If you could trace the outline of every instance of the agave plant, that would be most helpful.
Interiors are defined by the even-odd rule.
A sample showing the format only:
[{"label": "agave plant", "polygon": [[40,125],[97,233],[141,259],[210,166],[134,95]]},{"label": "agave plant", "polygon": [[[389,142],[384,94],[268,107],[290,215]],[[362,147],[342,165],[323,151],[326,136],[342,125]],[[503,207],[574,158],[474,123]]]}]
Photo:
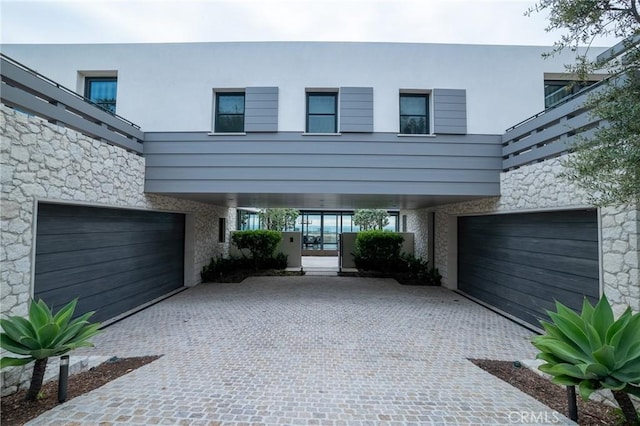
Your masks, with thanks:
[{"label": "agave plant", "polygon": [[88,319],[95,313],[89,312],[71,321],[78,300],[75,299],[54,314],[42,300],[30,302],[28,318],[13,316],[6,319],[0,319],[0,325],[3,331],[0,335],[0,348],[22,357],[2,357],[0,361],[0,369],[9,366],[20,366],[35,361],[30,387],[26,396],[26,400],[35,400],[41,389],[48,358],[54,356],[59,356],[79,347],[93,346],[89,339],[99,333],[100,323],[89,323]]},{"label": "agave plant", "polygon": [[633,314],[629,307],[616,321],[607,298],[603,296],[594,308],[585,298],[580,315],[556,301],[557,313],[547,312],[553,322],[541,321],[545,334],[533,338],[532,343],[540,352],[536,357],[546,362],[538,368],[553,377],[552,382],[560,385],[577,386],[581,396],[586,401],[595,390],[606,388],[611,390],[625,417],[628,424],[636,424],[638,417],[629,395],[640,397],[640,313]]}]

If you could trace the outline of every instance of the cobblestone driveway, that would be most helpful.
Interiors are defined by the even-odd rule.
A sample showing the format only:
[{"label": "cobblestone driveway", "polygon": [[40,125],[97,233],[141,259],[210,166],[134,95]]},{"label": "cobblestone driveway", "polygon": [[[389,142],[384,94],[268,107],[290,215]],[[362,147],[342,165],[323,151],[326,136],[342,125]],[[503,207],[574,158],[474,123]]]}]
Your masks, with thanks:
[{"label": "cobblestone driveway", "polygon": [[95,341],[97,347],[84,353],[123,356],[162,354],[162,358],[100,388],[66,403],[34,420],[31,424],[89,425],[134,424],[169,424],[192,425],[230,424],[355,425],[468,424],[518,424],[530,417],[564,424],[571,422],[516,389],[474,366],[467,358],[514,360],[535,357],[529,331],[446,289],[398,285],[394,280],[332,277],[258,277],[239,284],[211,284],[194,287],[107,328]]}]

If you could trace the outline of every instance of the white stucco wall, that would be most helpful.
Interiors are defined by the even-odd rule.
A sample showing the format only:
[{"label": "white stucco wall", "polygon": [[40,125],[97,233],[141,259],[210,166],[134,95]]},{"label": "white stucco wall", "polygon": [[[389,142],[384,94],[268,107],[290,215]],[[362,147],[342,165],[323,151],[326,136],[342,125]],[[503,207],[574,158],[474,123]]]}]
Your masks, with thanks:
[{"label": "white stucco wall", "polygon": [[[398,132],[399,103],[398,99],[399,89],[467,89],[468,133],[501,134],[506,128],[544,109],[543,82],[545,72],[564,72],[564,64],[574,61],[571,52],[545,60],[540,57],[550,47],[385,43],[265,42],[244,43],[109,44],[83,45],[5,45],[1,47],[3,53],[71,89],[80,91],[79,72],[118,71],[117,113],[141,126],[143,131],[211,131],[213,89],[228,88],[242,89],[248,86],[279,86],[279,131],[305,131],[305,88],[338,88],[342,86],[374,87],[374,132]],[[604,49],[592,48],[590,54],[596,55]]]},{"label": "white stucco wall", "polygon": [[[564,169],[561,157],[540,163],[525,166],[513,171],[501,174],[501,197],[488,198],[476,201],[440,206],[427,210],[402,211],[410,218],[410,230],[416,233],[416,242],[421,236],[426,239],[426,215],[428,211],[435,211],[436,216],[435,243],[435,264],[443,276],[443,285],[452,288],[457,288],[457,244],[456,229],[458,216],[477,214],[510,213],[562,210],[590,207],[585,192],[579,188],[562,180],[559,176]],[[639,282],[640,260],[640,250],[638,242],[640,234],[640,215],[638,206],[599,207],[598,212],[600,235],[601,265],[601,287],[619,314],[628,306],[636,311],[640,311],[640,286]],[[418,245],[416,254],[426,257],[426,246]]]}]

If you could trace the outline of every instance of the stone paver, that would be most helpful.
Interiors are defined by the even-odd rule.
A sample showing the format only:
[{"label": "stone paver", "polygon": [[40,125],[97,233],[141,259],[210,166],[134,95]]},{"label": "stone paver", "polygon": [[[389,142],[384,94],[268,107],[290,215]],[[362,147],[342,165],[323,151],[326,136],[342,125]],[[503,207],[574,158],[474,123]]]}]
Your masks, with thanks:
[{"label": "stone paver", "polygon": [[163,354],[162,358],[83,396],[73,399],[33,420],[32,425],[97,425],[144,424],[199,425],[237,424],[344,425],[485,424],[572,424],[569,420],[467,361],[467,357],[513,360],[534,357],[529,331],[446,289],[398,285],[393,279],[305,277],[253,277],[239,284],[211,284],[194,287],[107,328],[95,341],[97,347],[80,353],[120,357]]}]

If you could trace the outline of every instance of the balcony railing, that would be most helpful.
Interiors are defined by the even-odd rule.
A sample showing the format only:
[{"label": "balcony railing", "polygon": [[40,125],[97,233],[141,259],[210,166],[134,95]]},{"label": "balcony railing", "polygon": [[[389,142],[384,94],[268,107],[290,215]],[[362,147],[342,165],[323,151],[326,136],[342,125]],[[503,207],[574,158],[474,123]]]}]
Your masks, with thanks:
[{"label": "balcony railing", "polygon": [[567,98],[551,108],[547,109],[508,129],[502,137],[503,153],[503,171],[508,171],[526,165],[535,163],[560,156],[569,152],[577,134],[586,137],[590,136],[600,124],[601,120],[593,116],[585,106],[585,102],[590,94],[602,89],[605,81],[590,86]]},{"label": "balcony railing", "polygon": [[0,98],[2,103],[15,109],[26,113],[36,115],[56,124],[71,128],[88,136],[139,154],[143,151],[142,144],[144,134],[137,125],[121,117],[106,111],[83,97],[17,62],[5,55],[1,55],[1,79]]}]

